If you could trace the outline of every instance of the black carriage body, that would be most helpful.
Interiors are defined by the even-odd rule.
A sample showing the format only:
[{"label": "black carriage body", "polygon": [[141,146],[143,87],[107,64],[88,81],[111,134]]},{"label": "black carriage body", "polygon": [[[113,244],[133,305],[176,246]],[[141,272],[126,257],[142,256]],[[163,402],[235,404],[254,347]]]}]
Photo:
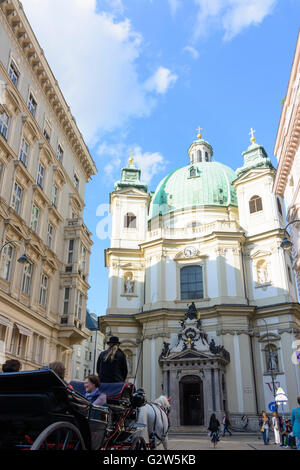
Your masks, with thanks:
[{"label": "black carriage body", "polygon": [[87,449],[95,450],[101,448],[104,440],[108,419],[108,409],[104,407],[93,407],[87,399],[72,389],[51,370],[47,369],[42,370],[0,374],[0,449],[21,449],[30,446],[45,428],[50,425],[61,421],[73,424],[79,430]]}]

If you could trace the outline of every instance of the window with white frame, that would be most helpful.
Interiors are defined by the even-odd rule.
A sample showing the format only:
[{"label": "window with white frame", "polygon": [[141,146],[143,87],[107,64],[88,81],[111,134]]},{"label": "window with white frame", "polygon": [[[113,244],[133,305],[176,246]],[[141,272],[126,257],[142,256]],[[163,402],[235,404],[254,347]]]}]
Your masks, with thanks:
[{"label": "window with white frame", "polygon": [[9,117],[4,111],[1,115],[0,113],[0,133],[7,141],[8,133],[9,121]]},{"label": "window with white frame", "polygon": [[50,249],[54,248],[53,247],[54,240],[54,236],[55,230],[52,224],[50,223],[48,223],[47,240],[47,244]]},{"label": "window with white frame", "polygon": [[30,93],[28,103],[28,108],[32,115],[35,116],[37,107],[37,103],[32,93]]},{"label": "window with white frame", "polygon": [[52,188],[51,202],[54,207],[57,208],[58,200],[58,189],[56,185],[53,185]]},{"label": "window with white frame", "polygon": [[11,268],[13,259],[13,252],[14,250],[12,246],[8,245],[7,245],[3,248],[2,253],[0,275],[4,280],[9,281],[11,272]]},{"label": "window with white frame", "polygon": [[41,280],[40,294],[39,303],[42,307],[46,308],[47,304],[48,283],[48,277],[44,274],[43,273]]},{"label": "window with white frame", "polygon": [[58,144],[57,150],[57,154],[56,154],[59,161],[62,162],[64,152],[60,144]]},{"label": "window with white frame", "polygon": [[77,291],[76,296],[75,314],[76,317],[80,320],[81,320],[82,316],[83,297],[83,294],[79,291]]},{"label": "window with white frame", "polygon": [[12,203],[11,205],[17,214],[20,214],[21,205],[22,199],[22,195],[23,191],[21,187],[16,183],[15,182],[14,187],[12,199]]},{"label": "window with white frame", "polygon": [[27,167],[28,163],[29,148],[29,144],[27,142],[24,138],[22,138],[19,158],[25,167]]},{"label": "window with white frame", "polygon": [[9,70],[9,76],[12,81],[17,88],[20,73],[14,61],[12,60],[11,59]]},{"label": "window with white frame", "polygon": [[76,240],[73,239],[69,240],[68,249],[68,251],[67,264],[71,264],[73,263],[74,249],[75,241]]},{"label": "window with white frame", "polygon": [[70,288],[68,287],[66,287],[64,291],[64,296],[63,311],[63,315],[68,315],[69,311],[70,292]]},{"label": "window with white frame", "polygon": [[50,142],[51,132],[51,127],[49,122],[46,118],[44,125],[44,128],[43,133],[47,141]]},{"label": "window with white frame", "polygon": [[33,231],[36,232],[38,231],[39,217],[39,209],[34,205],[33,204],[32,210],[31,221],[30,226]]},{"label": "window with white frame", "polygon": [[30,295],[32,279],[33,269],[33,265],[29,263],[28,263],[24,265],[23,277],[22,282],[22,293],[29,296]]},{"label": "window with white frame", "polygon": [[15,355],[21,357],[25,357],[26,348],[27,342],[27,336],[21,333],[20,333],[19,329],[15,326],[14,326],[12,334],[10,348],[10,352]]},{"label": "window with white frame", "polygon": [[86,272],[86,262],[87,252],[86,247],[82,244],[81,243],[80,256],[80,269],[84,272]]},{"label": "window with white frame", "polygon": [[42,188],[43,190],[43,184],[44,180],[45,170],[44,166],[40,163],[39,162],[38,169],[37,178],[37,182],[38,186]]}]

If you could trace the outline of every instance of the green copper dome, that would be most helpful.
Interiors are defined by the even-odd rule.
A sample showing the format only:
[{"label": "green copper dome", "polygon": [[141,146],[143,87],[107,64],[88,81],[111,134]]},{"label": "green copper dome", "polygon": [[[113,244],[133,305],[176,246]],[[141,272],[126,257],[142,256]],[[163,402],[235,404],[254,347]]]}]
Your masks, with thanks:
[{"label": "green copper dome", "polygon": [[149,220],[160,214],[164,215],[168,213],[197,206],[217,206],[226,207],[232,205],[237,207],[237,199],[235,190],[232,185],[232,181],[236,180],[236,175],[234,171],[226,165],[217,162],[208,161],[204,162],[196,162],[178,169],[174,171],[164,178],[158,186],[151,200],[149,212]]}]

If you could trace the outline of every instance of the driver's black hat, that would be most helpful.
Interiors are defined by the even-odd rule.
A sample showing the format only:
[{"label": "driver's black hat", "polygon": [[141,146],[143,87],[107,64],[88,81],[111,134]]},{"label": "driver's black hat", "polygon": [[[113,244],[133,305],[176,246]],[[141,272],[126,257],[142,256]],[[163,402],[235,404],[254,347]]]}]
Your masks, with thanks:
[{"label": "driver's black hat", "polygon": [[108,344],[120,344],[119,338],[114,336],[112,336],[107,343]]}]

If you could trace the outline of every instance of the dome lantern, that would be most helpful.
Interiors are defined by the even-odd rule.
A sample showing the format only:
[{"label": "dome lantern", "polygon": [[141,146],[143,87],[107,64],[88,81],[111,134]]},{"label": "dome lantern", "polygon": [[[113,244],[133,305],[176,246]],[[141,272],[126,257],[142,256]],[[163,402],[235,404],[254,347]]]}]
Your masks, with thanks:
[{"label": "dome lantern", "polygon": [[213,150],[210,144],[202,138],[202,136],[201,132],[202,128],[198,127],[197,130],[198,131],[197,138],[191,145],[188,150],[188,152],[191,164],[198,163],[207,162],[211,162],[213,153]]}]

